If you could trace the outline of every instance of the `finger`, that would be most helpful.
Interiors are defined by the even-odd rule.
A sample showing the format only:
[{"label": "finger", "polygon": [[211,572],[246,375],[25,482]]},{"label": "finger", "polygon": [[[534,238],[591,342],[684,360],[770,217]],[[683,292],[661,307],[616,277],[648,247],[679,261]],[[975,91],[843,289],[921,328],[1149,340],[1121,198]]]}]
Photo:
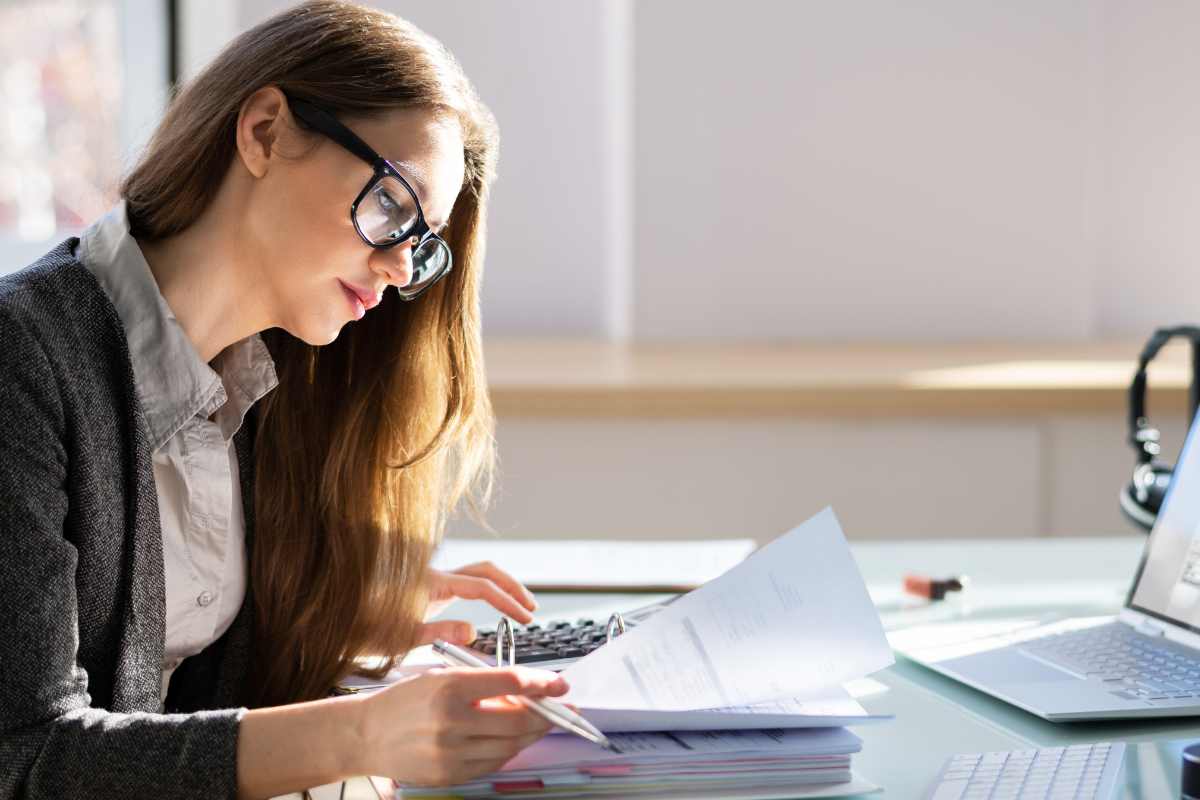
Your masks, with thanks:
[{"label": "finger", "polygon": [[465,704],[473,704],[479,700],[507,695],[542,696],[559,696],[566,693],[568,686],[565,680],[558,674],[550,671],[521,667],[489,668],[454,668],[440,671],[450,683],[453,696]]},{"label": "finger", "polygon": [[476,639],[476,632],[474,628],[469,622],[452,620],[446,620],[427,623],[423,623],[418,629],[417,636],[419,645],[431,644],[435,639],[440,639],[457,644],[469,644]]},{"label": "finger", "polygon": [[488,760],[497,760],[501,762],[501,766],[522,750],[543,738],[544,734],[526,734],[519,737],[468,737],[459,749],[459,754],[465,761]]},{"label": "finger", "polygon": [[538,606],[533,594],[519,581],[508,573],[489,561],[485,561],[465,566],[453,571],[458,574],[486,578],[491,580],[520,602],[530,611],[536,610]]},{"label": "finger", "polygon": [[523,623],[531,622],[533,618],[532,614],[505,591],[489,578],[466,575],[449,574],[446,581],[456,596],[466,599],[483,599],[498,611]]},{"label": "finger", "polygon": [[522,706],[515,704],[491,704],[485,700],[471,713],[463,719],[463,725],[471,731],[471,735],[507,737],[515,737],[535,735],[540,736],[552,729],[552,724],[537,714]]}]

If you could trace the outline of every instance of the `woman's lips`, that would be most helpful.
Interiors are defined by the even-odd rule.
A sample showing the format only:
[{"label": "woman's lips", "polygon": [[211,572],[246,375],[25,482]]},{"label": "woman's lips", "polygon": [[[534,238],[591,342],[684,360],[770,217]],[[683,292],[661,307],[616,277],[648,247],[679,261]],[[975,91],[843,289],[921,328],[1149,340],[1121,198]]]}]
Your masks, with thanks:
[{"label": "woman's lips", "polygon": [[361,320],[367,311],[367,306],[358,293],[354,291],[346,284],[339,279],[339,282],[350,304],[353,311],[355,320]]},{"label": "woman's lips", "polygon": [[366,289],[354,284],[343,282],[343,284],[358,296],[368,310],[372,308],[380,302],[382,297],[382,292],[375,294],[372,290]]}]

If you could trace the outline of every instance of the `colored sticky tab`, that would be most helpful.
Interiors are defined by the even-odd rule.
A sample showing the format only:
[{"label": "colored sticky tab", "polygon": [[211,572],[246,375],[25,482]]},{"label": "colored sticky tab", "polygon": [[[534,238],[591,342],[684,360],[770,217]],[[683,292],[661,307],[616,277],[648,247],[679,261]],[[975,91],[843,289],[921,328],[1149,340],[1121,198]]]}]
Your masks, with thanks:
[{"label": "colored sticky tab", "polygon": [[578,770],[589,775],[601,777],[624,776],[633,774],[633,769],[632,765],[611,764],[609,765],[597,765],[581,766]]},{"label": "colored sticky tab", "polygon": [[495,781],[492,784],[494,791],[500,794],[508,794],[532,791],[539,791],[545,788],[543,782],[538,779],[531,779],[529,780]]}]

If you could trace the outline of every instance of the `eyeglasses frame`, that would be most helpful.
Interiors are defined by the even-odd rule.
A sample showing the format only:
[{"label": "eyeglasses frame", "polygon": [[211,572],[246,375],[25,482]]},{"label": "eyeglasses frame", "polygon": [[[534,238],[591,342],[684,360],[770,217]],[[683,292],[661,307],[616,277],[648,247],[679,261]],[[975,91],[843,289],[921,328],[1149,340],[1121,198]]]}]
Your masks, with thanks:
[{"label": "eyeglasses frame", "polygon": [[[380,250],[389,249],[417,237],[417,241],[413,246],[414,251],[431,239],[441,243],[447,253],[447,263],[440,273],[416,293],[407,295],[398,286],[398,293],[402,299],[409,301],[417,298],[451,271],[453,264],[453,255],[449,245],[428,226],[417,194],[410,184],[393,164],[378,153],[331,113],[308,101],[285,94],[294,117],[324,135],[373,167],[373,174],[351,205],[350,212],[352,222],[360,238],[370,247]],[[362,231],[357,218],[357,207],[383,177],[392,177],[398,180],[411,196],[417,212],[417,217],[411,229],[393,241],[381,243],[374,242]]]}]

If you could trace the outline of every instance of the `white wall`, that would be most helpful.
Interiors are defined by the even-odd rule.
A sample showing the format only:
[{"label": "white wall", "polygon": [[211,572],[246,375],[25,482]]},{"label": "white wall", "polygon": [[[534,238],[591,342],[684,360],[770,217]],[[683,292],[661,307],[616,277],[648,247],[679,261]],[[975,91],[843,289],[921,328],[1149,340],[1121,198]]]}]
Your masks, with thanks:
[{"label": "white wall", "polygon": [[1092,332],[1091,274],[1094,260],[1086,211],[1092,146],[1095,140],[1092,5],[1081,0],[1012,4],[950,0],[897,3],[857,0],[785,3],[745,0],[733,14],[698,13],[690,0],[654,0],[636,5],[636,142],[637,164],[636,333],[649,338],[844,339],[1084,338]]},{"label": "white wall", "polygon": [[[953,420],[927,418],[854,420],[728,419],[652,420],[501,418],[497,434],[501,454],[500,489],[487,521],[499,535],[516,538],[700,538],[749,537],[764,543],[827,505],[834,506],[850,538],[869,539],[1114,535],[1138,530],[1120,514],[1117,495],[1130,479],[1135,458],[1126,444],[1122,414]],[[1181,418],[1159,413],[1153,421],[1163,429],[1164,455],[1173,463],[1185,437]],[[463,515],[450,526],[451,535],[488,536],[484,529]]]},{"label": "white wall", "polygon": [[[753,537],[764,543],[829,504],[834,506],[849,536],[856,538],[902,538],[940,536],[1032,536],[1043,532],[1039,515],[1040,441],[1037,429],[1019,421],[933,425],[929,420],[893,420],[868,422],[772,419],[701,420],[519,419],[501,419],[497,434],[501,456],[500,491],[487,521],[501,535],[525,538],[702,538]],[[485,535],[465,517],[450,527],[454,534]],[[1097,533],[1120,528],[1116,521]]]},{"label": "white wall", "polygon": [[1102,58],[1104,70],[1100,86],[1106,101],[1101,126],[1105,136],[1098,198],[1103,214],[1097,242],[1097,308],[1100,334],[1138,334],[1162,323],[1200,320],[1200,103],[1196,102],[1200,79],[1200,3],[1124,2],[1106,1]]}]

